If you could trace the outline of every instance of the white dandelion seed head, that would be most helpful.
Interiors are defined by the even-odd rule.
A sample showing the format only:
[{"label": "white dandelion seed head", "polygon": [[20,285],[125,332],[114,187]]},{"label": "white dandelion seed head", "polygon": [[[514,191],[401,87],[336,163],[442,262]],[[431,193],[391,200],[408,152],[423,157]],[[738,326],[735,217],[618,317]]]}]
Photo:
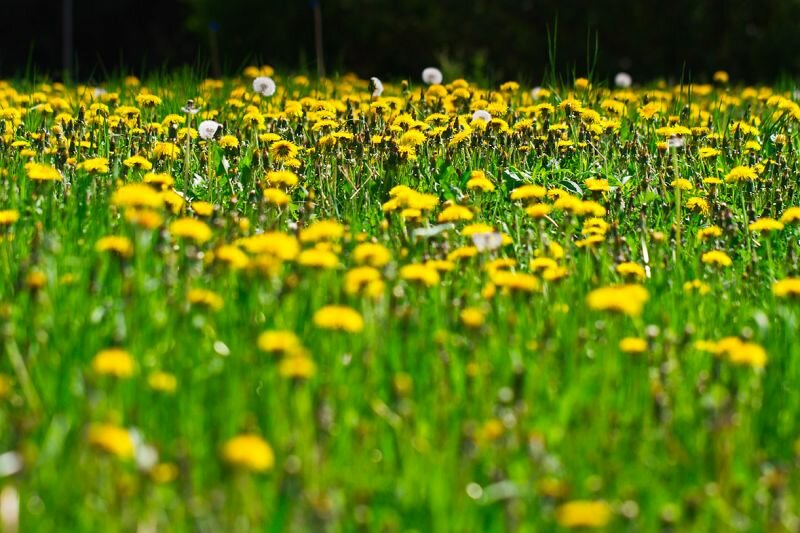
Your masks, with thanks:
[{"label": "white dandelion seed head", "polygon": [[213,120],[205,120],[199,124],[198,129],[199,135],[202,139],[207,140],[211,140],[216,134],[218,130],[223,125]]},{"label": "white dandelion seed head", "polygon": [[268,97],[272,96],[276,90],[276,85],[273,79],[266,76],[261,76],[263,77],[258,77],[253,80],[253,90],[263,96]]},{"label": "white dandelion seed head", "polygon": [[479,252],[490,251],[500,248],[502,245],[502,234],[498,232],[486,232],[484,233],[476,233],[472,235],[472,239],[473,243]]},{"label": "white dandelion seed head", "polygon": [[614,82],[616,87],[623,88],[629,88],[632,84],[632,79],[631,75],[626,72],[620,72],[615,75]]},{"label": "white dandelion seed head", "polygon": [[423,238],[428,238],[433,237],[441,233],[449,230],[455,228],[455,224],[449,223],[442,224],[414,229],[412,233],[414,237]]},{"label": "white dandelion seed head", "polygon": [[684,146],[685,142],[682,136],[673,136],[668,139],[667,143],[670,148],[679,149]]},{"label": "white dandelion seed head", "polygon": [[372,89],[372,97],[379,97],[383,93],[384,89],[383,85],[380,79],[376,77],[370,77],[370,86]]},{"label": "white dandelion seed head", "polygon": [[156,449],[152,446],[148,444],[142,444],[137,446],[135,452],[135,457],[137,465],[142,471],[150,471],[158,463],[159,455]]},{"label": "white dandelion seed head", "polygon": [[492,119],[491,115],[488,111],[480,109],[474,112],[472,116],[472,120],[479,120],[489,123]]},{"label": "white dandelion seed head", "polygon": [[93,98],[98,98],[102,96],[103,95],[107,94],[108,91],[104,88],[100,87],[95,87],[93,90]]},{"label": "white dandelion seed head", "polygon": [[22,470],[24,465],[24,461],[22,455],[15,451],[10,451],[0,455],[0,478],[16,474]]},{"label": "white dandelion seed head", "polygon": [[422,78],[423,82],[429,85],[437,84],[441,84],[443,80],[443,75],[441,71],[437,68],[433,67],[427,67],[422,72]]}]

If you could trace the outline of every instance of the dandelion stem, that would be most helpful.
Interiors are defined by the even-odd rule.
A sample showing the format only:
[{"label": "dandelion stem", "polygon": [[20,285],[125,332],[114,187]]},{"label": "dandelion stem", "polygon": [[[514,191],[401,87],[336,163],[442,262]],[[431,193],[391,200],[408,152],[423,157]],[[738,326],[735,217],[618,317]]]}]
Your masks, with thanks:
[{"label": "dandelion stem", "polygon": [[190,136],[192,114],[190,111],[187,115],[187,120],[186,143],[185,149],[184,168],[184,192],[188,192],[189,188],[189,171],[191,151],[191,134]]},{"label": "dandelion stem", "polygon": [[745,195],[743,190],[740,192],[741,196],[742,212],[744,221],[745,233],[745,237],[747,242],[748,256],[748,260],[752,260],[753,255],[752,250],[752,246],[749,227],[749,223],[746,206]]},{"label": "dandelion stem", "polygon": [[21,386],[26,402],[34,413],[38,413],[41,409],[41,402],[36,391],[22,355],[14,339],[8,338],[5,343],[5,349],[8,355],[16,376]]},{"label": "dandelion stem", "polygon": [[682,207],[681,188],[676,186],[675,202],[676,216],[676,258],[679,265],[680,263],[681,254],[682,236],[681,237],[682,230]]}]

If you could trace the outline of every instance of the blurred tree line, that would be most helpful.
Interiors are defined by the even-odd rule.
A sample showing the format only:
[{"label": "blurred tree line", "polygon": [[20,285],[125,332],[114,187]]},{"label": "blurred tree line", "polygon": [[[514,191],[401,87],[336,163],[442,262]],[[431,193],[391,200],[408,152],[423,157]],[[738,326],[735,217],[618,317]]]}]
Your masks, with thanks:
[{"label": "blurred tree line", "polygon": [[[783,74],[793,78],[800,68],[800,0],[671,0],[663,3],[644,0],[324,0],[132,0],[101,1],[74,0],[74,68],[80,79],[99,78],[122,69],[139,73],[188,64],[232,74],[246,64],[262,62],[281,68],[315,71],[316,62],[313,5],[318,2],[322,13],[324,58],[327,72],[354,71],[363,76],[416,77],[423,66],[440,65],[447,74],[484,77],[496,81],[513,78],[539,82],[548,69],[548,28],[555,37],[556,67],[561,75],[584,74],[594,65],[596,77],[606,78],[623,69],[640,79],[659,77],[707,79],[715,69],[727,69],[735,80],[771,82]],[[10,76],[24,72],[27,66],[58,75],[61,71],[61,0],[28,0],[4,3],[3,10],[9,23],[0,34],[0,76]]]}]

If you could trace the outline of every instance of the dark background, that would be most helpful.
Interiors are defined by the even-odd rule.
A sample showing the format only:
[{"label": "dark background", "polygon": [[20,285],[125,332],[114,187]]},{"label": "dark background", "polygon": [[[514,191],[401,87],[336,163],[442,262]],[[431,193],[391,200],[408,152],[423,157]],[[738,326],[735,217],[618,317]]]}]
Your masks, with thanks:
[{"label": "dark background", "polygon": [[[463,75],[492,81],[517,80],[538,83],[549,70],[547,30],[556,31],[556,70],[560,75],[586,74],[590,65],[595,64],[594,76],[604,80],[625,69],[641,81],[658,78],[707,80],[715,69],[728,69],[734,81],[765,82],[794,78],[800,69],[800,0],[681,0],[643,1],[601,0],[587,1],[527,0],[320,0],[326,73],[353,71],[360,75],[390,78],[417,77],[424,66],[440,65],[448,76]],[[73,0],[73,76],[80,80],[97,81],[121,72],[144,75],[185,65],[201,70],[201,74],[237,73],[247,64],[263,62],[284,70],[316,72],[313,3],[308,0]],[[0,77],[8,78],[34,72],[62,79],[62,0],[0,0]],[[211,26],[215,26],[219,61],[214,61]]]}]

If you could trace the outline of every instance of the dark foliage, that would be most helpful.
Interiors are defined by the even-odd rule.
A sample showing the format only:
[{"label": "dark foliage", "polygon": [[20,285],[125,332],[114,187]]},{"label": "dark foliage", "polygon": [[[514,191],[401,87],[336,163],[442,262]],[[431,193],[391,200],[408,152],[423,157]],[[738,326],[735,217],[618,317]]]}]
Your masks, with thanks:
[{"label": "dark foliage", "polygon": [[[498,80],[512,77],[540,81],[548,65],[547,31],[557,29],[557,71],[585,74],[594,63],[596,76],[606,77],[623,68],[641,79],[658,76],[706,78],[717,68],[728,69],[735,80],[770,81],[783,74],[793,75],[800,67],[800,0],[671,0],[667,2],[608,0],[581,1],[541,0],[322,0],[325,60],[329,71],[353,70],[362,75],[397,77],[415,75],[423,65],[440,64],[452,72]],[[191,64],[213,71],[211,27],[216,29],[221,69],[230,74],[248,63],[260,61],[282,67],[315,71],[313,1],[259,0],[116,0],[112,2],[73,0],[75,25],[74,54],[78,78],[86,79],[122,69],[137,72]],[[29,65],[57,76],[61,74],[61,2],[57,0],[28,0],[24,2],[2,2],[6,23],[0,35],[0,76],[20,74]],[[595,45],[600,49],[594,62]]]}]

